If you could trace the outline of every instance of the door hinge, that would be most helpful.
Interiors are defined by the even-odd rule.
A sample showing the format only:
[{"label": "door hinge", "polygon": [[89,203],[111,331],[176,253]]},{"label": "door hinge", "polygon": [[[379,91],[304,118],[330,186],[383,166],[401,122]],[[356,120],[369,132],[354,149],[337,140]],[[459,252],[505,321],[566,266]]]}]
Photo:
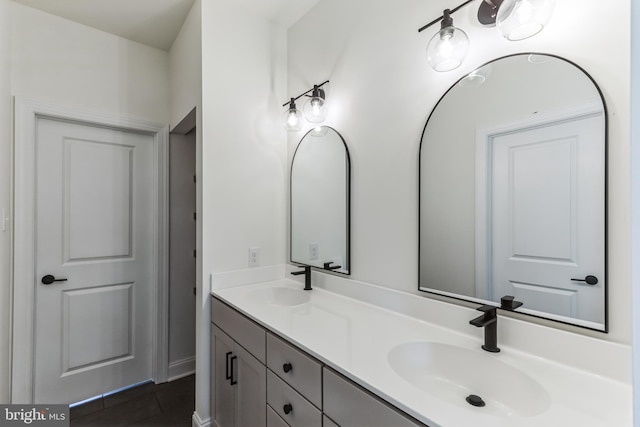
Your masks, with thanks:
[{"label": "door hinge", "polygon": [[193,253],[193,257],[196,258],[197,258],[197,252],[194,248]]},{"label": "door hinge", "polygon": [[197,181],[196,175],[193,175],[193,182],[196,183]]},{"label": "door hinge", "polygon": [[194,211],[193,216],[194,221],[197,220],[197,213],[195,212]]}]

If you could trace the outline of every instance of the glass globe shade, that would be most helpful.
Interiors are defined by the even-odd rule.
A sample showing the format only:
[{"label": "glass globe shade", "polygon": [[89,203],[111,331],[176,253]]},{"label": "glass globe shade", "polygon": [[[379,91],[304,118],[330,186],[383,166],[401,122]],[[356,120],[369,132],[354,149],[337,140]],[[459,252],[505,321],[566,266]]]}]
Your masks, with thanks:
[{"label": "glass globe shade", "polygon": [[496,18],[496,25],[506,39],[513,41],[523,40],[530,37],[540,32],[548,22],[551,17],[555,4],[555,0],[504,0],[498,10]]},{"label": "glass globe shade", "polygon": [[289,108],[284,112],[283,119],[284,128],[289,132],[296,132],[301,130],[302,126],[303,117],[301,112],[294,108]]},{"label": "glass globe shade", "polygon": [[484,83],[491,73],[491,63],[473,71],[459,81],[458,85],[464,87],[476,87],[481,85]]},{"label": "glass globe shade", "polygon": [[427,61],[434,70],[440,72],[450,71],[460,66],[466,55],[469,45],[469,40],[465,32],[453,26],[449,26],[442,29],[432,37],[427,47]]},{"label": "glass globe shade", "polygon": [[316,137],[320,137],[324,136],[328,133],[329,129],[327,126],[316,126],[310,131],[310,135]]},{"label": "glass globe shade", "polygon": [[327,115],[328,111],[327,107],[326,102],[322,97],[318,96],[311,96],[305,103],[303,109],[304,115],[307,121],[314,123],[320,123],[324,121]]}]

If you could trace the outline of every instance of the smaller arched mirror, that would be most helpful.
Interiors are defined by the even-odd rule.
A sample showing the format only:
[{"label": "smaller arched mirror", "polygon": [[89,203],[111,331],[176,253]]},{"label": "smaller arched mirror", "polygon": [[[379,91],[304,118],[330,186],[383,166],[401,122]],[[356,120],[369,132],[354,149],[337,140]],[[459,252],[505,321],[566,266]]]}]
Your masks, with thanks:
[{"label": "smaller arched mirror", "polygon": [[492,61],[459,81],[445,93],[432,112],[425,127],[420,148],[420,290],[482,303],[500,305],[503,296],[512,296],[523,305],[516,311],[602,331],[607,331],[606,292],[606,110],[600,91],[593,80],[577,65],[558,57],[540,54],[519,54]]},{"label": "smaller arched mirror", "polygon": [[350,156],[345,142],[340,134],[330,127],[322,126],[309,131],[298,144],[292,162],[290,180],[290,262],[344,274],[350,274]]}]

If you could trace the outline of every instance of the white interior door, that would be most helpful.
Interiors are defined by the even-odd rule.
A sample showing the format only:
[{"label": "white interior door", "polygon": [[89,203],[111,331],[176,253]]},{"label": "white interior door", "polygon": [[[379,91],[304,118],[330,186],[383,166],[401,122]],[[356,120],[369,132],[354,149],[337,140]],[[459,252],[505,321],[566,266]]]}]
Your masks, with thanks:
[{"label": "white interior door", "polygon": [[[36,402],[57,403],[70,403],[152,378],[154,267],[153,136],[101,127],[43,118],[38,118],[36,124],[36,262],[34,381]],[[66,280],[44,285],[42,278],[47,275]]]},{"label": "white interior door", "polygon": [[[526,129],[494,137],[492,141],[492,269],[493,297],[497,302],[503,295],[514,295],[526,308],[602,324],[604,319],[605,255],[605,206],[604,191],[605,175],[603,133],[603,116],[599,114]],[[597,285],[574,280],[584,278],[592,275],[598,279]]]}]

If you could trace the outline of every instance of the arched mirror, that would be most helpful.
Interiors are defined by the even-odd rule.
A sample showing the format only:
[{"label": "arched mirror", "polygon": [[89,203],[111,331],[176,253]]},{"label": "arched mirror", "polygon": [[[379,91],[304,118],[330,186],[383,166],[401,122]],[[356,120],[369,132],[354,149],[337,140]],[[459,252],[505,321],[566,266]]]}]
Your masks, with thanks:
[{"label": "arched mirror", "polygon": [[310,266],[337,273],[350,274],[350,244],[349,240],[350,220],[350,156],[345,142],[340,134],[330,127],[322,126],[307,133],[299,143],[292,160],[290,190],[290,260],[294,263]]},{"label": "arched mirror", "polygon": [[425,127],[420,148],[420,224],[419,289],[451,297],[500,306],[501,297],[510,296],[523,303],[516,311],[602,331],[607,331],[606,298],[606,110],[600,91],[593,80],[578,66],[562,58],[540,54],[519,54],[492,61],[459,81],[446,92],[432,112]]}]

